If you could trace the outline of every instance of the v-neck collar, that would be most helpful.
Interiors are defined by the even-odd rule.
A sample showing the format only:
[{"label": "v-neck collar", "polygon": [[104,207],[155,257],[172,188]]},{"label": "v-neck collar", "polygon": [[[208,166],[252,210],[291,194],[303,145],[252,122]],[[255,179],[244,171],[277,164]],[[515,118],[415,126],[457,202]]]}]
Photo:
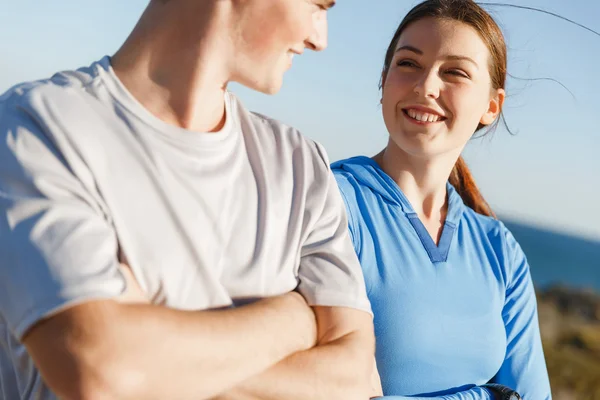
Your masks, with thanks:
[{"label": "v-neck collar", "polygon": [[414,229],[429,257],[432,263],[442,263],[447,261],[449,252],[456,229],[464,211],[464,204],[460,196],[448,181],[447,186],[448,209],[439,243],[436,245],[434,241],[414,210],[410,202],[396,182],[373,160],[367,157],[360,157],[365,163],[371,165],[378,174],[380,179],[386,180],[387,186],[392,190],[389,193],[398,203]]}]

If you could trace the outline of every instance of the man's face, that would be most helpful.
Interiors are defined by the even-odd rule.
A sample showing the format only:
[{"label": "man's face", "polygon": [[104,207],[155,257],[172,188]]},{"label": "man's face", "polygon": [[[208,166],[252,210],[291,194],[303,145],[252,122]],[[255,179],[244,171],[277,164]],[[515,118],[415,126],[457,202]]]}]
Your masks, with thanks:
[{"label": "man's face", "polygon": [[233,80],[255,90],[269,94],[277,93],[281,87],[284,73],[291,67],[294,56],[303,53],[305,49],[320,51],[327,47],[327,11],[335,2],[331,0],[246,0],[237,2],[238,25],[234,39],[236,51],[233,68]]}]

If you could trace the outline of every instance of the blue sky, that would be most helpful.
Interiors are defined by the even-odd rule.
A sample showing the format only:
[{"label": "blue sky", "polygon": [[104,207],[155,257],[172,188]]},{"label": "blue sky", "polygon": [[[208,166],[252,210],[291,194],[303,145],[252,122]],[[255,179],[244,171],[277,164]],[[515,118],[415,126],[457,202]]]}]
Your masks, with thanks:
[{"label": "blue sky", "polygon": [[[493,7],[489,8],[504,30],[509,46],[509,73],[520,78],[554,78],[569,88],[575,98],[559,85],[548,81],[525,81],[509,79],[506,115],[509,125],[517,134],[513,137],[504,129],[498,129],[493,136],[473,141],[466,151],[466,157],[486,198],[500,214],[528,223],[600,240],[600,130],[594,116],[598,115],[600,86],[598,71],[600,60],[600,37],[549,16],[525,11]],[[293,69],[288,72],[282,92],[275,97],[256,94],[237,85],[230,86],[245,102],[248,107],[290,123],[325,146],[332,160],[360,154],[373,155],[385,145],[387,138],[378,103],[380,97],[377,86],[385,49],[398,23],[416,1],[392,0],[339,0],[330,17],[330,46],[325,53],[304,55],[295,59]],[[147,0],[128,0],[80,1],[0,0],[0,92],[21,81],[46,77],[56,71],[86,65],[106,54],[112,54],[128,34],[146,5]],[[600,31],[600,2],[587,0],[523,0],[518,2],[509,0],[508,3],[545,8]]]}]

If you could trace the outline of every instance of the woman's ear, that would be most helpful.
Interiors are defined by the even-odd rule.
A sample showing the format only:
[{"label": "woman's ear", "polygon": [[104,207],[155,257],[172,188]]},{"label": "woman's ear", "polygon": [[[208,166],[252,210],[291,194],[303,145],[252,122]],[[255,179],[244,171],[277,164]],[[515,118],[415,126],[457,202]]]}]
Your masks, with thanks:
[{"label": "woman's ear", "polygon": [[481,118],[480,123],[487,126],[493,123],[497,118],[502,111],[505,98],[505,89],[498,89],[494,91],[489,103],[488,108],[484,114]]},{"label": "woman's ear", "polygon": [[387,70],[384,70],[381,75],[381,79],[380,84],[382,92],[385,85],[387,77]]}]

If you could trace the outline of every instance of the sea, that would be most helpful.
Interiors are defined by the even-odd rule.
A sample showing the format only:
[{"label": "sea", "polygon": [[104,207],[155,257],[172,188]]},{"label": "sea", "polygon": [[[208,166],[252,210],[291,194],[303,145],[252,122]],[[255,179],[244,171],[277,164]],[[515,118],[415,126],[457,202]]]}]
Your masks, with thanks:
[{"label": "sea", "polygon": [[533,281],[536,288],[542,290],[554,285],[559,285],[574,288],[592,290],[600,294],[600,242],[542,229],[517,222],[501,218],[520,244],[529,262]]}]

